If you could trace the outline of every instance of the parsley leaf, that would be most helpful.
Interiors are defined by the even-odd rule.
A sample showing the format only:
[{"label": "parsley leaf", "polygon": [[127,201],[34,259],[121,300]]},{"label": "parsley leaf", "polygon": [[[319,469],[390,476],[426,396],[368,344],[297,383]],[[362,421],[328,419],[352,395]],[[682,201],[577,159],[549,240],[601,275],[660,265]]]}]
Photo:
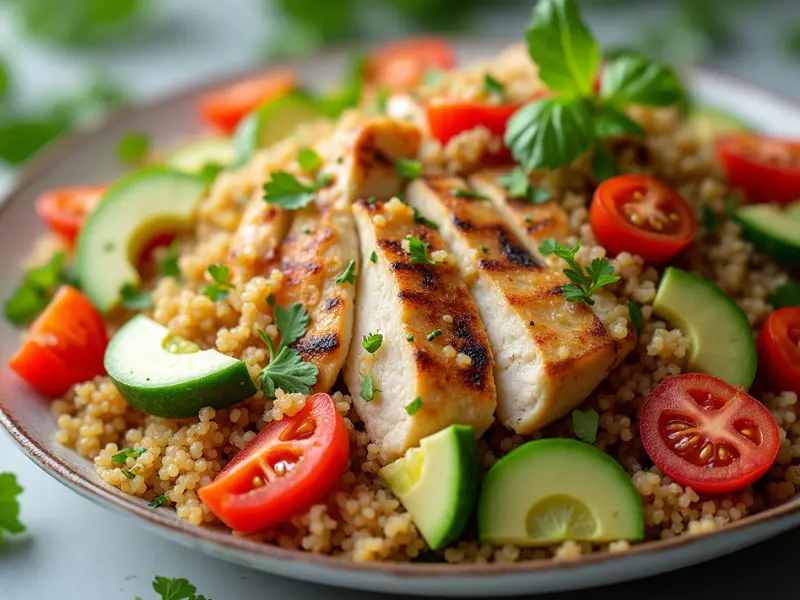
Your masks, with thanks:
[{"label": "parsley leaf", "polygon": [[601,144],[597,144],[593,151],[591,165],[596,182],[601,183],[620,174],[619,167],[613,154]]},{"label": "parsley leaf", "polygon": [[281,334],[281,339],[279,350],[289,346],[306,333],[310,318],[303,304],[296,302],[290,305],[289,309],[279,306],[275,306],[274,313],[276,326],[279,330]]},{"label": "parsley leaf", "polygon": [[776,309],[785,307],[800,306],[800,284],[793,281],[789,281],[774,290],[767,298],[767,302]]},{"label": "parsley leaf", "polygon": [[360,394],[363,399],[368,402],[372,401],[374,398],[374,391],[375,393],[373,373],[369,373],[362,381],[360,388]]},{"label": "parsley leaf", "polygon": [[556,169],[570,164],[593,145],[595,136],[592,115],[586,100],[579,98],[570,99],[550,98],[530,103],[516,112],[509,121],[504,139],[506,144],[511,150],[515,159],[527,170],[546,169]]},{"label": "parsley leaf", "polygon": [[415,415],[421,407],[423,402],[420,396],[417,396],[412,402],[405,406],[406,412],[411,416]]},{"label": "parsley leaf", "polygon": [[21,283],[4,303],[4,313],[7,320],[16,325],[26,324],[31,321],[46,308],[59,283],[63,280],[63,266],[65,258],[65,252],[56,252],[46,264],[26,272]]},{"label": "parsley leaf", "polygon": [[122,465],[126,464],[127,458],[129,457],[137,459],[146,452],[146,448],[143,447],[136,450],[129,448],[125,448],[121,450],[117,453],[113,455],[111,459],[113,463]]},{"label": "parsley leaf", "polygon": [[322,164],[322,159],[317,152],[310,148],[302,148],[298,154],[297,161],[300,167],[305,171],[314,171],[320,168]]},{"label": "parsley leaf", "polygon": [[443,331],[440,329],[436,329],[427,334],[426,338],[429,342],[433,340],[437,337],[443,334]]},{"label": "parsley leaf", "polygon": [[207,269],[212,278],[216,283],[205,287],[203,293],[210,299],[215,302],[223,300],[229,295],[229,290],[233,288],[233,284],[230,281],[230,269],[224,265],[210,264]]},{"label": "parsley leaf", "polygon": [[311,386],[317,382],[318,369],[314,364],[302,361],[300,354],[295,350],[284,346],[270,361],[259,376],[261,388],[268,397],[274,398],[276,389],[280,388],[287,393],[297,393],[308,394]]},{"label": "parsley leaf", "polygon": [[380,86],[375,93],[375,106],[374,108],[375,114],[382,115],[386,115],[388,111],[388,104],[390,96],[390,90],[384,86]]},{"label": "parsley leaf", "polygon": [[288,210],[295,210],[305,207],[313,201],[316,192],[330,183],[330,176],[321,176],[313,183],[309,185],[301,183],[296,177],[285,171],[276,171],[271,174],[271,179],[263,185],[264,193],[263,198],[265,202],[276,205]]},{"label": "parsley leaf", "polygon": [[589,30],[582,21],[575,0],[540,0],[534,8],[532,21],[526,33],[526,38],[530,55],[538,67],[539,77],[550,89],[569,95],[591,95],[595,74],[599,66],[601,55],[600,48]]},{"label": "parsley leaf", "polygon": [[344,270],[335,280],[336,283],[341,284],[347,283],[351,284],[355,284],[356,278],[356,260],[350,260],[346,266]]},{"label": "parsley leaf", "polygon": [[625,104],[639,104],[653,106],[669,106],[681,102],[685,97],[685,93],[673,69],[665,65],[633,53],[624,53],[609,63],[603,70],[600,97],[616,105]]},{"label": "parsley leaf", "polygon": [[571,414],[574,432],[579,439],[587,443],[592,444],[596,441],[598,428],[599,416],[596,410],[593,409],[588,411],[573,410]]},{"label": "parsley leaf", "polygon": [[483,89],[484,93],[490,96],[496,96],[502,99],[505,97],[505,90],[503,84],[493,77],[488,73],[484,74]]},{"label": "parsley leaf", "polygon": [[4,532],[15,534],[23,532],[25,528],[19,520],[19,505],[17,497],[23,491],[22,487],[17,484],[16,476],[10,473],[0,473],[0,542]]},{"label": "parsley leaf", "polygon": [[156,576],[152,584],[153,590],[162,597],[162,600],[197,600],[195,595],[197,591],[196,586],[190,583],[187,579],[181,578],[172,579],[159,576]]},{"label": "parsley leaf", "polygon": [[135,479],[135,474],[134,474],[129,471],[122,471],[122,475],[128,479],[130,480]]},{"label": "parsley leaf", "polygon": [[405,179],[417,179],[422,175],[423,167],[422,163],[420,161],[412,159],[399,159],[395,165],[395,170],[399,176]]},{"label": "parsley leaf", "polygon": [[711,207],[704,203],[701,207],[701,222],[704,228],[708,232],[712,232],[716,231],[719,225],[719,217],[711,208]]},{"label": "parsley leaf", "polygon": [[117,143],[117,157],[123,165],[130,166],[135,166],[143,163],[146,158],[150,148],[150,140],[147,134],[139,132],[132,132],[124,135]]},{"label": "parsley leaf", "polygon": [[416,207],[411,207],[413,212],[413,218],[415,222],[423,224],[428,226],[436,230],[440,229],[439,228],[438,224],[435,222],[426,218]]},{"label": "parsley leaf", "polygon": [[362,342],[362,346],[365,350],[371,354],[375,354],[381,346],[383,341],[383,335],[379,333],[369,333],[363,336]]},{"label": "parsley leaf", "polygon": [[486,201],[492,201],[487,195],[482,194],[466,189],[455,188],[450,190],[450,196],[466,199]]},{"label": "parsley leaf", "polygon": [[180,270],[178,262],[181,248],[180,249],[180,244],[176,239],[167,247],[159,267],[159,271],[163,276],[180,277]]},{"label": "parsley leaf", "polygon": [[527,196],[530,185],[527,173],[523,168],[517,166],[512,170],[497,178],[497,183],[507,189],[510,195],[513,197],[519,198]]},{"label": "parsley leaf", "polygon": [[640,308],[638,304],[632,301],[628,301],[628,306],[629,318],[633,326],[637,333],[640,333],[643,325],[643,316]]},{"label": "parsley leaf", "polygon": [[595,258],[586,270],[574,259],[581,245],[580,241],[572,248],[559,243],[553,238],[549,238],[540,245],[539,250],[543,255],[554,254],[569,264],[563,272],[572,283],[562,286],[562,294],[565,300],[572,302],[584,302],[592,306],[596,302],[591,298],[592,294],[602,287],[612,284],[620,280],[620,276],[613,275],[614,267],[607,258]]},{"label": "parsley leaf", "polygon": [[166,496],[162,495],[158,495],[154,499],[148,503],[147,507],[153,509],[157,508],[166,502],[167,500]]},{"label": "parsley leaf", "polygon": [[145,290],[141,290],[131,283],[126,283],[120,288],[121,303],[122,307],[128,310],[139,311],[153,308],[154,302],[151,293]]},{"label": "parsley leaf", "polygon": [[377,255],[375,251],[372,251],[369,258],[370,262],[375,263],[377,263]]},{"label": "parsley leaf", "polygon": [[428,245],[419,238],[414,236],[408,236],[406,238],[409,242],[409,251],[412,264],[428,264],[433,265],[437,262],[428,257]]}]

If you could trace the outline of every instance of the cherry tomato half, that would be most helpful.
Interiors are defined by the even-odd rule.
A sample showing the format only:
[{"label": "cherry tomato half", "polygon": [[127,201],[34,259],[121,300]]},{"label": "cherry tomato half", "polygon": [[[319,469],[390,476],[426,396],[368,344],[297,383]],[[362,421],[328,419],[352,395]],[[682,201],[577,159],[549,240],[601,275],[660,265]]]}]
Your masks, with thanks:
[{"label": "cherry tomato half", "polygon": [[449,70],[455,65],[456,59],[453,48],[446,40],[436,37],[413,37],[385,45],[373,53],[368,62],[367,73],[368,81],[378,87],[385,87],[394,92],[408,91],[419,83],[426,70],[430,68]]},{"label": "cherry tomato half", "polygon": [[772,465],[778,453],[780,440],[778,426],[767,408],[743,390],[707,374],[690,373],[667,378],[648,396],[641,409],[640,426],[643,445],[649,456],[662,472],[677,482],[700,492],[720,494],[740,489],[760,478]]},{"label": "cherry tomato half", "polygon": [[103,360],[108,340],[104,322],[101,316],[88,299],[71,286],[62,286],[47,307],[31,326],[28,338],[9,362],[9,366],[32,387],[48,397],[61,397],[72,385],[86,381],[105,373]]},{"label": "cherry tomato half", "polygon": [[225,134],[231,134],[243,117],[265,102],[287,94],[298,86],[298,79],[295,73],[288,69],[278,69],[233,84],[227,87],[213,91],[201,97],[197,104],[197,110],[202,121],[208,126]]},{"label": "cherry tomato half", "polygon": [[743,191],[748,200],[755,202],[772,202],[787,204],[800,199],[800,142],[775,139],[764,136],[740,133],[719,138],[716,142],[717,155],[724,168],[730,182]]},{"label": "cherry tomato half", "polygon": [[37,198],[35,205],[38,216],[45,221],[51,230],[57,233],[69,244],[73,244],[83,223],[88,215],[94,208],[100,199],[107,186],[100,185],[93,186],[66,188],[49,191]]},{"label": "cherry tomato half", "polygon": [[252,440],[210,484],[199,490],[199,497],[221,521],[236,531],[252,533],[276,526],[305,511],[325,498],[347,467],[349,459],[349,436],[344,422],[330,396],[326,394],[317,394],[308,399],[303,409],[294,416],[271,422]]},{"label": "cherry tomato half", "polygon": [[800,307],[792,307],[776,310],[768,319],[758,341],[759,363],[765,371],[771,387],[777,392],[790,391],[800,394]]},{"label": "cherry tomato half", "polygon": [[670,259],[691,243],[696,233],[697,225],[690,205],[671,188],[656,178],[645,175],[621,175],[606,180],[596,190],[590,211],[591,226],[599,242],[611,254],[615,255],[625,251],[640,255],[646,262],[657,263]]}]

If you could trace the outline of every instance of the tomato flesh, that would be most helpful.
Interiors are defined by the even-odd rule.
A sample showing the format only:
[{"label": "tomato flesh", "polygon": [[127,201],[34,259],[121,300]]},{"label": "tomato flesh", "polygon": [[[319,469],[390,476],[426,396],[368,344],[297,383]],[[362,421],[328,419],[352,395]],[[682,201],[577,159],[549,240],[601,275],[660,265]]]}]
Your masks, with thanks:
[{"label": "tomato flesh", "polygon": [[298,79],[295,73],[288,69],[278,69],[236,83],[227,87],[213,91],[201,97],[197,104],[197,111],[202,121],[209,127],[227,135],[232,133],[243,118],[263,103],[287,94],[298,86]]},{"label": "tomato flesh", "polygon": [[771,386],[777,392],[792,391],[800,395],[800,307],[790,307],[777,310],[769,317],[758,339],[759,363],[762,367]]},{"label": "tomato flesh", "polygon": [[347,468],[349,457],[349,438],[346,426],[333,401],[328,394],[318,394],[308,399],[303,409],[294,416],[271,422],[252,440],[210,484],[199,490],[199,497],[222,522],[238,532],[253,533],[276,526],[307,510],[325,498]]},{"label": "tomato flesh", "polygon": [[657,263],[667,261],[690,244],[696,234],[697,226],[691,207],[677,192],[656,178],[645,175],[621,175],[608,179],[597,187],[590,210],[590,222],[596,237],[609,253],[615,255],[625,251],[641,256],[646,262]]},{"label": "tomato flesh", "polygon": [[105,373],[103,360],[108,340],[103,319],[88,299],[71,286],[62,286],[45,310],[31,326],[28,338],[9,362],[9,366],[32,387],[48,397],[59,397],[66,393],[72,385],[86,381]]},{"label": "tomato flesh", "polygon": [[406,92],[418,84],[426,71],[430,68],[448,70],[455,66],[456,58],[453,48],[446,40],[436,37],[413,37],[388,44],[374,52],[369,61],[367,71],[367,80],[378,87],[384,87],[394,92]]},{"label": "tomato flesh", "polygon": [[107,186],[100,185],[81,187],[65,188],[49,191],[37,198],[35,208],[38,215],[48,226],[51,230],[58,234],[69,244],[73,244],[86,218],[98,203]]},{"label": "tomato flesh", "polygon": [[719,138],[716,143],[717,155],[731,183],[743,191],[748,200],[755,202],[775,202],[781,204],[787,204],[800,199],[800,142],[776,139],[748,134],[735,134]]},{"label": "tomato flesh", "polygon": [[774,462],[779,449],[780,439],[778,426],[767,408],[744,391],[707,374],[690,373],[667,378],[646,399],[641,410],[640,423],[642,442],[649,456],[662,472],[677,482],[699,492],[722,494],[747,486],[762,476]]}]

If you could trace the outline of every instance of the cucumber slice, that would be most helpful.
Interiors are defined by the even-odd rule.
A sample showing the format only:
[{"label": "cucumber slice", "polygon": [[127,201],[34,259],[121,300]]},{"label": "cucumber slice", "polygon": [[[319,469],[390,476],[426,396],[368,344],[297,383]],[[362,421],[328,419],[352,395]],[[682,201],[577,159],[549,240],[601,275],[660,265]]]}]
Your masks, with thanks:
[{"label": "cucumber slice", "polygon": [[479,475],[477,448],[473,429],[469,426],[453,425],[437,433],[422,439],[419,447],[408,450],[404,456],[380,470],[380,477],[408,511],[421,534],[432,549],[437,549],[457,541],[461,536],[471,515],[477,498]]},{"label": "cucumber slice", "polygon": [[677,326],[691,338],[688,367],[691,371],[710,374],[732,385],[749,388],[755,377],[757,365],[756,343],[749,321],[741,308],[718,287],[701,276],[669,266],[663,274],[653,306],[655,313]]},{"label": "cucumber slice", "polygon": [[191,342],[170,335],[166,328],[145,316],[138,315],[125,324],[112,339],[106,351],[104,362],[106,371],[127,403],[148,414],[168,418],[183,418],[196,417],[202,408],[208,406],[218,409],[233,405],[255,394],[257,390],[250,376],[246,363],[213,350],[201,350]]},{"label": "cucumber slice", "polygon": [[98,309],[106,313],[116,307],[120,300],[120,290],[125,283],[138,284],[141,278],[134,264],[146,242],[160,234],[190,227],[198,204],[205,193],[206,185],[201,178],[161,167],[142,169],[125,176],[109,188],[82,228],[77,244],[76,269],[83,291]]},{"label": "cucumber slice", "polygon": [[510,544],[521,546],[548,546],[566,540],[601,542],[620,540],[641,540],[644,535],[644,522],[641,498],[629,477],[617,462],[593,446],[579,441],[566,439],[547,439],[528,442],[504,457],[491,468],[484,479],[478,507],[478,534],[481,542],[499,545]]},{"label": "cucumber slice", "polygon": [[167,165],[181,171],[192,174],[200,174],[207,165],[218,165],[222,167],[228,167],[233,164],[235,156],[235,149],[233,141],[228,138],[215,137],[202,139],[185,144],[171,155],[167,161]]},{"label": "cucumber slice", "polygon": [[700,106],[692,110],[688,117],[688,124],[694,134],[704,143],[711,143],[719,136],[732,133],[743,132],[749,132],[754,130],[752,126],[740,119],[720,109],[707,106]]},{"label": "cucumber slice", "polygon": [[247,116],[239,125],[234,133],[235,153],[235,166],[243,166],[258,149],[265,148],[285,138],[293,132],[298,125],[319,119],[323,116],[320,112],[314,100],[307,93],[296,91],[273,100],[260,107]]},{"label": "cucumber slice", "polygon": [[793,266],[800,265],[800,202],[796,202],[783,209],[771,204],[756,204],[743,206],[736,211],[734,217],[742,225],[745,236],[752,241],[758,250],[769,255],[777,261]]}]

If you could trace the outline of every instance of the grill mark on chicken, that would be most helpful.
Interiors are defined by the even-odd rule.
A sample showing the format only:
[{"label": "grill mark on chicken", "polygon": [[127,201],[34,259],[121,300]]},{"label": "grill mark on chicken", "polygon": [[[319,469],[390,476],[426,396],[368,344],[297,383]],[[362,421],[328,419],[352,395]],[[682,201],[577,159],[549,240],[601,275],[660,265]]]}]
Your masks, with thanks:
[{"label": "grill mark on chicken", "polygon": [[341,298],[335,297],[331,298],[326,298],[325,303],[325,310],[333,310],[341,306],[342,302]]},{"label": "grill mark on chicken", "polygon": [[333,332],[321,335],[315,336],[305,336],[295,342],[291,345],[306,360],[312,356],[319,357],[331,353],[339,347],[339,336]]},{"label": "grill mark on chicken", "polygon": [[510,262],[516,265],[528,267],[538,267],[536,262],[526,249],[512,241],[509,236],[507,231],[503,228],[498,228],[497,236],[499,244],[503,253]]}]

